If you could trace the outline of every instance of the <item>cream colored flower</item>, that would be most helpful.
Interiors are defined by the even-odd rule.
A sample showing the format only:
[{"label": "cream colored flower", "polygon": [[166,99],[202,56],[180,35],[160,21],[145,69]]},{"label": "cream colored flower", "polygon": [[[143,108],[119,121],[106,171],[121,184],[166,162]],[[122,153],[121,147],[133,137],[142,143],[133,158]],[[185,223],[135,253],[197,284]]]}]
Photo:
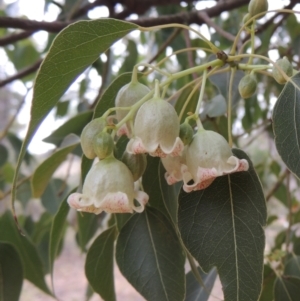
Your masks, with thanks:
[{"label": "cream colored flower", "polygon": [[127,152],[136,154],[141,153],[148,153],[152,156],[165,157],[168,155],[175,156],[180,156],[184,147],[183,143],[179,137],[179,130],[180,126],[177,114],[173,106],[166,101],[158,97],[154,97],[141,106],[137,113],[134,124],[134,136],[127,145]]},{"label": "cream colored flower", "polygon": [[173,157],[169,155],[164,158],[161,158],[161,161],[165,169],[166,169],[165,178],[168,184],[171,185],[183,180],[182,175],[181,169],[183,164],[186,164],[185,156],[185,152],[186,148],[184,148],[184,152],[183,150],[182,156]]},{"label": "cream colored flower", "polygon": [[233,155],[231,150],[225,138],[216,132],[203,130],[199,130],[197,134],[194,137],[192,142],[187,149],[186,154],[186,165],[182,165],[182,172],[184,183],[183,189],[187,192],[204,189],[212,183],[216,177],[240,171],[247,171],[249,167],[247,160],[243,159],[239,159]]},{"label": "cream colored flower", "polygon": [[[112,157],[108,157],[93,165],[86,177],[83,187],[82,194],[78,193],[73,193],[68,197],[67,201],[71,207],[76,209],[79,211],[84,211],[98,214],[104,211],[111,213],[132,213],[133,211],[142,212],[149,198],[145,192],[141,191],[135,191],[133,177],[131,173],[124,163]],[[140,206],[135,206],[134,203],[134,198],[139,202]]]}]

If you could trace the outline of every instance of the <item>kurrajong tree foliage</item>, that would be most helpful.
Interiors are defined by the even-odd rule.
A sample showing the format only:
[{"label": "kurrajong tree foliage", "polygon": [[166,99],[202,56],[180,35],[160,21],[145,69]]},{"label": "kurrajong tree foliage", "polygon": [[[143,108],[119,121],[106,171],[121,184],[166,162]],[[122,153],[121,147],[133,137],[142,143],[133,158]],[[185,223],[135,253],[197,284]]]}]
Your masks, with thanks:
[{"label": "kurrajong tree foliage", "polygon": [[[8,5],[1,10],[0,24],[2,35],[0,43],[17,72],[0,80],[3,95],[17,95],[15,81],[21,81],[33,91],[30,120],[25,138],[20,140],[14,123],[22,103],[7,113],[13,115],[1,132],[0,157],[1,212],[0,221],[0,300],[18,301],[24,277],[50,296],[55,292],[45,283],[45,274],[53,274],[53,263],[62,250],[66,227],[75,227],[78,246],[86,254],[85,273],[92,293],[99,294],[104,301],[116,300],[113,270],[114,262],[129,282],[147,301],[207,301],[218,274],[225,296],[215,296],[226,301],[300,300],[300,239],[297,233],[300,217],[299,195],[300,159],[300,122],[299,25],[294,8],[298,1],[291,1],[286,8],[270,12],[267,0],[216,1],[211,8],[197,10],[196,6],[202,1],[93,1],[47,1],[44,8],[55,5],[61,10],[56,22],[44,22],[10,17]],[[64,117],[66,121],[44,140],[57,148],[39,165],[27,148],[43,120],[54,109],[58,118]],[[48,32],[48,43],[43,52],[37,49],[30,36],[41,29]],[[36,220],[24,213],[33,198],[38,199],[45,212]],[[75,157],[81,158],[81,182],[69,182],[69,171]],[[90,10],[104,6],[109,9],[109,18],[87,20]],[[52,175],[63,162],[67,162],[66,175],[61,178]],[[92,74],[101,76],[97,93],[91,93]],[[120,39],[127,50],[117,54],[113,44]],[[201,32],[205,23],[211,36],[208,40]],[[272,49],[280,58],[274,61],[269,55]],[[76,219],[69,223],[68,214],[76,214]],[[265,233],[271,236],[265,249]],[[73,107],[73,115],[69,116],[68,106]],[[185,268],[188,264],[191,270],[186,275]],[[267,206],[271,212],[267,220]]]}]

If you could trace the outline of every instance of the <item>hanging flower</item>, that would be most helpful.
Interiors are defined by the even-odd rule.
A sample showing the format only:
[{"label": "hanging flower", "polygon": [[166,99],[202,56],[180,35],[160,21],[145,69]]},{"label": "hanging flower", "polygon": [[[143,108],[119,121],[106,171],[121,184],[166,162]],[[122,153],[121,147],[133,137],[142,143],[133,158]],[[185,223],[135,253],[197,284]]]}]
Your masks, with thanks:
[{"label": "hanging flower", "polygon": [[[107,157],[92,166],[86,177],[83,187],[82,194],[78,193],[73,193],[68,197],[67,201],[71,207],[76,209],[79,211],[84,211],[98,214],[104,211],[111,213],[132,213],[133,211],[142,212],[149,198],[145,192],[141,191],[135,191],[133,177],[126,165],[113,157]],[[134,206],[134,200],[135,199],[139,202],[140,206]]]},{"label": "hanging flower", "polygon": [[[186,152],[186,165],[183,165],[181,170],[182,172],[184,183],[183,189],[187,192],[204,189],[208,187],[212,183],[216,177],[241,171],[247,171],[249,167],[247,160],[238,158],[234,156],[227,142],[224,137],[217,133],[212,131],[200,130],[194,137],[192,142]],[[192,179],[193,183],[189,183]]]},{"label": "hanging flower", "polygon": [[[133,105],[141,99],[147,94],[150,92],[150,89],[136,80],[129,83],[122,87],[119,91],[116,97],[115,102],[115,106],[118,107],[129,107]],[[124,135],[131,136],[131,131],[130,122],[126,122],[118,131],[118,136]],[[120,121],[127,115],[128,111],[124,110],[116,110],[116,116],[118,121]]]},{"label": "hanging flower", "polygon": [[182,156],[173,157],[169,155],[164,158],[160,158],[163,165],[166,170],[166,172],[164,176],[168,184],[171,185],[183,180],[182,175],[181,169],[183,164],[186,164],[185,157],[185,152],[186,148],[185,147]]},{"label": "hanging flower", "polygon": [[142,153],[148,153],[152,156],[165,157],[168,155],[174,156],[178,156],[181,154],[184,147],[183,143],[179,137],[179,130],[180,126],[177,114],[173,106],[159,97],[155,96],[141,106],[137,113],[134,124],[134,136],[127,145],[127,152],[135,154]]}]

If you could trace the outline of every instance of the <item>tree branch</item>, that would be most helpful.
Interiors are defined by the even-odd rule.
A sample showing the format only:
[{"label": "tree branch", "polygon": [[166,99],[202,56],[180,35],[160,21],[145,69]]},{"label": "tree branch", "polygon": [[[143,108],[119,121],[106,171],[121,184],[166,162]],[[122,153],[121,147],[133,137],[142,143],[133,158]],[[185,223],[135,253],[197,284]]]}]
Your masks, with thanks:
[{"label": "tree branch", "polygon": [[42,59],[41,59],[37,61],[37,62],[30,66],[23,69],[14,75],[5,79],[5,80],[0,81],[0,87],[2,87],[11,82],[17,79],[20,79],[32,73],[37,70],[42,62]]},{"label": "tree branch", "polygon": [[[43,30],[50,32],[56,33],[60,31],[65,27],[73,22],[63,22],[57,21],[53,22],[37,21],[24,19],[20,18],[0,17],[0,27],[5,28],[17,28],[25,30],[30,30],[34,31]],[[170,15],[166,15],[160,16],[156,18],[150,17],[142,17],[136,20],[128,20],[128,21],[141,26],[153,26],[167,24],[171,23],[190,24],[195,23],[200,25],[206,22],[199,14],[199,11],[193,11],[191,12],[184,12],[176,14]],[[229,0],[227,1],[220,1],[213,7],[207,9],[201,10],[204,12],[210,17],[215,17],[220,15],[224,11],[229,11],[247,4],[250,0]],[[152,0],[151,4],[159,0]],[[180,2],[177,0],[173,0],[170,2]]]},{"label": "tree branch", "polygon": [[35,31],[22,31],[24,32],[10,34],[5,36],[6,37],[0,38],[0,46],[6,46],[6,45],[14,43],[20,40],[25,39],[32,35]]}]

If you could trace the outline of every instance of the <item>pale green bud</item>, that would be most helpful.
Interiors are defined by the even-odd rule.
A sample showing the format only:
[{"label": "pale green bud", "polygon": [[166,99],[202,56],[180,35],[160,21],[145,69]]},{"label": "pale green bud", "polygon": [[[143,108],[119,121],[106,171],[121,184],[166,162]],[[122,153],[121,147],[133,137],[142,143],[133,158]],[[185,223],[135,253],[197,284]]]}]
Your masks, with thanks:
[{"label": "pale green bud", "polygon": [[[260,13],[265,12],[268,10],[268,1],[266,0],[251,0],[248,6],[248,11],[251,17],[252,17]],[[258,19],[259,19],[263,17],[265,15],[262,15],[257,18]]]},{"label": "pale green bud", "polygon": [[100,118],[96,118],[94,119],[85,126],[81,134],[81,145],[83,152],[86,157],[90,159],[94,159],[97,156],[94,150],[93,143],[95,136],[103,130],[106,125],[106,121],[101,116]]},{"label": "pale green bud", "polygon": [[[276,64],[285,72],[287,76],[291,77],[293,74],[293,69],[292,65],[287,58],[288,57],[285,57],[278,60],[277,60]],[[286,80],[278,69],[274,66],[273,67],[272,74],[275,80],[280,84],[285,84],[286,82]]]},{"label": "pale green bud", "polygon": [[103,159],[111,155],[113,151],[114,147],[114,142],[110,134],[106,132],[102,132],[97,135],[96,135],[94,139],[93,144],[94,151],[97,156],[99,159]]},{"label": "pale green bud", "polygon": [[192,128],[189,124],[185,123],[184,123],[180,125],[180,131],[179,136],[181,139],[184,145],[188,145],[192,141],[194,133]]},{"label": "pale green bud", "polygon": [[246,75],[240,80],[238,88],[239,90],[239,92],[242,98],[245,99],[250,98],[256,91],[257,86],[257,82],[255,77],[253,74],[250,74]]}]

